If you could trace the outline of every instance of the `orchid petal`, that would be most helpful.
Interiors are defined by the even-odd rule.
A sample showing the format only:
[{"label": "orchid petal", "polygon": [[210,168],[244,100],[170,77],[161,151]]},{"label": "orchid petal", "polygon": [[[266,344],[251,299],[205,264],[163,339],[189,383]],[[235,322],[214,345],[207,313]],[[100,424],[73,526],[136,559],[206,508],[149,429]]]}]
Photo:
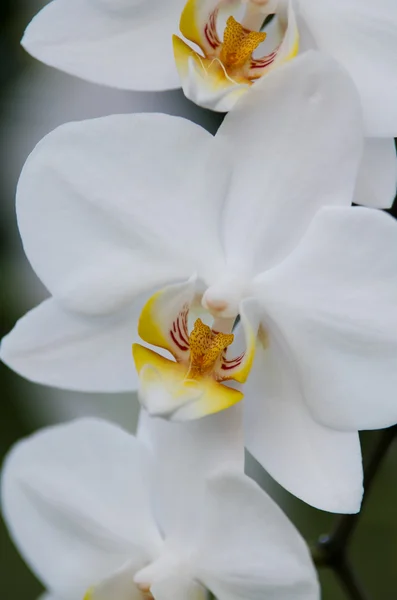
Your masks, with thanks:
[{"label": "orchid petal", "polygon": [[134,303],[131,308],[109,316],[84,317],[63,310],[54,299],[49,299],[28,313],[18,321],[15,327],[1,342],[0,356],[2,361],[19,374],[32,381],[65,389],[92,392],[115,392],[130,391],[138,388],[138,378],[131,355],[131,345],[137,338],[136,330],[141,307],[144,301]]},{"label": "orchid petal", "polygon": [[134,438],[114,425],[96,419],[84,419],[46,429],[17,444],[6,459],[2,480],[2,501],[5,518],[12,536],[24,558],[48,588],[56,590],[60,595],[82,597],[91,585],[111,575],[127,562],[134,563],[137,570],[156,557],[163,542],[152,517],[141,470],[144,450]]},{"label": "orchid petal", "polygon": [[167,537],[171,535],[187,545],[194,537],[194,532],[199,525],[197,515],[201,512],[206,478],[213,472],[223,468],[232,468],[244,472],[244,443],[242,429],[242,407],[238,405],[216,415],[195,421],[180,424],[150,417],[146,412],[142,411],[138,431],[138,438],[149,450],[153,458],[154,472],[152,481],[151,496],[154,500],[156,518]]},{"label": "orchid petal", "polygon": [[358,176],[357,186],[355,192],[354,202],[366,206],[377,208],[390,208],[394,201],[396,195],[397,185],[397,159],[395,143],[393,138],[366,138],[364,146],[364,151]]},{"label": "orchid petal", "polygon": [[357,432],[343,432],[331,429],[316,422],[311,415],[300,392],[299,382],[293,370],[293,364],[285,346],[285,342],[276,327],[267,320],[267,347],[257,351],[256,361],[245,389],[244,414],[246,446],[250,452],[275,480],[287,490],[307,503],[317,508],[335,513],[355,513],[359,511],[363,493],[363,480],[360,444]]},{"label": "orchid petal", "polygon": [[211,590],[218,600],[259,600],[266,597],[282,600],[319,600],[320,594],[316,572],[304,541],[293,525],[279,508],[259,486],[243,474],[230,471],[215,475],[209,480],[206,497],[203,504],[205,515],[201,533],[201,542],[195,558],[196,564],[196,576]]},{"label": "orchid petal", "polygon": [[108,2],[101,0],[54,0],[42,9],[29,25],[22,40],[22,45],[31,55],[47,64],[92,82],[119,88],[137,90],[166,90],[180,87],[173,59],[171,36],[176,31],[179,16],[184,4],[184,0],[169,0],[165,3],[155,0],[146,1]]},{"label": "orchid petal", "polygon": [[383,212],[359,207],[352,208],[328,207],[319,211],[301,244],[279,267],[258,277],[257,296],[261,301],[264,312],[277,323],[289,347],[303,397],[315,419],[329,427],[346,430],[379,429],[397,423],[397,405],[395,395],[397,386],[397,224],[391,216]]},{"label": "orchid petal", "polygon": [[349,205],[352,200],[358,166],[361,157],[363,137],[358,98],[351,80],[335,62],[314,52],[309,51],[256,83],[251,90],[226,117],[215,138],[221,153],[226,154],[235,166],[230,183],[229,192],[223,220],[223,234],[227,263],[231,270],[255,273],[275,265],[290,253],[304,233],[317,210],[324,205]]},{"label": "orchid petal", "polygon": [[360,93],[368,135],[375,137],[391,137],[397,135],[397,79],[395,75],[395,68],[397,57],[397,6],[394,0],[382,0],[364,2],[360,0],[335,0],[331,2],[314,0],[299,0],[302,15],[309,28],[318,48],[337,59],[349,72]]},{"label": "orchid petal", "polygon": [[213,142],[212,136],[194,123],[166,115],[119,115],[61,126],[40,142],[26,163],[18,187],[17,203],[18,221],[26,253],[38,275],[53,294],[67,308],[89,314],[108,314],[128,307],[137,295],[176,279],[185,279],[198,270],[203,277],[214,275],[223,263],[217,229],[225,182],[223,170],[215,157],[210,157],[209,149]]}]

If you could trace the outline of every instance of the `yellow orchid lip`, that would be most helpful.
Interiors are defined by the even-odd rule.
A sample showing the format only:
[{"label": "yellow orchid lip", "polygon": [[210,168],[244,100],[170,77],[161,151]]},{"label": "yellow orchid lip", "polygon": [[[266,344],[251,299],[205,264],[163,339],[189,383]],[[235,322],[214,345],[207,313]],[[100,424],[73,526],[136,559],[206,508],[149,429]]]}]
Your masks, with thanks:
[{"label": "yellow orchid lip", "polygon": [[[140,344],[133,344],[133,356],[140,380],[140,400],[151,414],[181,420],[196,418],[225,409],[241,400],[243,396],[242,392],[228,385],[228,381],[244,382],[248,376],[254,357],[256,340],[254,332],[249,332],[247,338],[249,343],[246,349],[233,358],[228,355],[228,348],[233,345],[234,335],[230,332],[218,331],[205,324],[200,318],[196,319],[190,333],[188,322],[190,309],[195,297],[194,284],[171,286],[157,293],[149,299],[142,311],[139,322],[138,331],[142,339],[149,344],[170,352],[173,358],[167,358],[159,353]],[[230,328],[234,320],[230,319]]]},{"label": "yellow orchid lip", "polygon": [[[221,0],[216,0],[212,3],[203,3],[198,0],[188,0],[182,12],[180,22],[180,31],[184,39],[174,35],[173,42],[175,60],[185,94],[196,103],[214,110],[230,110],[241,94],[246,92],[255,81],[274,68],[296,56],[299,49],[299,34],[291,2],[286,10],[284,3],[277,11],[277,38],[273,48],[269,48],[257,57],[252,55],[257,49],[260,54],[261,45],[267,36],[267,32],[261,29],[267,15],[267,10],[275,11],[274,3],[245,2],[246,12],[239,23],[232,14],[227,18],[222,40],[218,31],[220,19],[218,15],[226,13],[228,3]],[[191,42],[200,48],[198,52],[185,42]]]}]

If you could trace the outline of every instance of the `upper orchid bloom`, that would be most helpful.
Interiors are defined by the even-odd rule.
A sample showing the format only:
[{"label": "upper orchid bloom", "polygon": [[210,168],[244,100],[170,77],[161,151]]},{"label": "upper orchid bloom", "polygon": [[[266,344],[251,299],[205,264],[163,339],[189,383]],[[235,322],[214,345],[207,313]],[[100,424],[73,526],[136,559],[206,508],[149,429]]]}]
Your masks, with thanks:
[{"label": "upper orchid bloom", "polygon": [[105,421],[86,419],[46,429],[17,444],[6,459],[2,482],[2,503],[5,519],[15,543],[32,569],[57,599],[72,600],[207,600],[209,590],[220,600],[269,598],[283,600],[320,600],[317,576],[306,545],[293,525],[266,493],[243,473],[243,448],[239,415],[233,411],[184,426],[144,419],[138,439]]},{"label": "upper orchid bloom", "polygon": [[[335,58],[350,74],[360,94],[367,137],[358,178],[355,202],[384,209],[392,206],[397,186],[397,161],[393,138],[397,135],[397,79],[395,75],[395,58],[397,54],[397,3],[392,0],[187,0],[117,0],[53,0],[40,11],[27,28],[22,43],[26,50],[45,63],[87,80],[119,88],[138,90],[162,90],[183,87],[185,94],[196,103],[214,110],[227,111],[260,79],[267,79],[268,74],[309,48],[318,49]],[[179,21],[182,35],[188,43],[175,36],[172,45],[172,35],[177,33]],[[291,93],[292,80],[285,93]],[[278,106],[268,106],[273,113]]]},{"label": "upper orchid bloom", "polygon": [[397,53],[397,3],[393,0],[335,0],[188,0],[180,18],[180,32],[184,39],[174,35],[174,50],[176,63],[185,95],[195,103],[222,113],[233,109],[236,103],[257,81],[295,57],[299,51],[316,48],[338,60],[349,72],[360,94],[367,138],[358,180],[357,203],[380,208],[389,208],[394,201],[397,184],[397,160],[393,137],[397,137],[397,79],[395,75],[395,65]]},{"label": "upper orchid bloom", "polygon": [[[61,126],[41,141],[27,161],[18,185],[17,210],[19,227],[27,257],[53,297],[25,316],[2,342],[1,359],[24,376],[43,383],[90,391],[123,391],[138,387],[131,356],[131,343],[145,341],[153,347],[134,346],[134,355],[140,374],[140,396],[149,411],[176,419],[189,419],[230,406],[244,396],[247,447],[282,485],[309,503],[334,512],[358,511],[362,494],[362,470],[358,430],[385,427],[397,421],[397,336],[397,224],[386,214],[374,210],[350,207],[363,141],[358,98],[350,79],[335,62],[313,52],[298,58],[257,83],[226,118],[215,137],[189,121],[165,115],[121,115]],[[241,316],[241,326],[233,328],[237,315]]]}]

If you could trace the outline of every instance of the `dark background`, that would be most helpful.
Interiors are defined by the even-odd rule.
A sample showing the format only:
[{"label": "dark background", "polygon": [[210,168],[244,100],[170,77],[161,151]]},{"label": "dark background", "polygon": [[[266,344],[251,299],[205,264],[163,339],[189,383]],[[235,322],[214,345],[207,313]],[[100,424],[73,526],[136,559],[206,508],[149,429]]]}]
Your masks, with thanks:
[{"label": "dark background", "polygon": [[[20,244],[14,213],[14,189],[22,164],[37,141],[49,131],[62,122],[117,112],[160,111],[181,114],[204,124],[212,131],[216,130],[217,118],[186,102],[180,92],[157,94],[131,94],[92,86],[39,64],[25,54],[19,43],[24,27],[44,2],[32,0],[1,0],[0,9],[0,215],[0,337],[6,334],[21,315],[36,304],[45,294],[26,261]],[[0,462],[13,443],[42,425],[84,414],[96,414],[135,426],[137,410],[135,399],[124,395],[109,397],[59,392],[28,383],[0,364]],[[369,600],[397,600],[397,440],[381,465],[352,541],[350,552],[352,565],[367,592]],[[35,600],[43,589],[24,564],[9,539],[2,521],[0,527],[0,598],[6,600]],[[310,543],[314,544],[320,535],[331,530],[335,522],[335,516],[315,510],[289,495],[268,479],[252,460],[249,469],[279,501]],[[321,570],[324,600],[348,600],[331,571]],[[369,432],[362,436],[364,458],[368,457],[379,441],[380,432]]]}]

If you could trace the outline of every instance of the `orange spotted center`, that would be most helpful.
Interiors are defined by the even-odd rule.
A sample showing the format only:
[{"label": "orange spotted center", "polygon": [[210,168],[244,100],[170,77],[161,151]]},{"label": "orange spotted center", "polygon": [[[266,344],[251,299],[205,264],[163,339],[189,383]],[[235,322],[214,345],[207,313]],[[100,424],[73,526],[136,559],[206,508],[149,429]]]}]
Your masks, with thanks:
[{"label": "orange spotted center", "polygon": [[186,376],[187,379],[196,379],[211,372],[214,367],[216,362],[226,348],[231,345],[234,339],[234,334],[214,333],[212,329],[201,321],[201,319],[197,319],[193,329],[189,336],[190,358],[190,363],[188,372]]},{"label": "orange spotted center", "polygon": [[255,49],[266,39],[266,32],[259,32],[248,30],[235,20],[233,16],[230,16],[227,21],[227,25],[224,31],[224,37],[220,55],[221,60],[226,68],[237,67],[243,66],[251,56]]}]

